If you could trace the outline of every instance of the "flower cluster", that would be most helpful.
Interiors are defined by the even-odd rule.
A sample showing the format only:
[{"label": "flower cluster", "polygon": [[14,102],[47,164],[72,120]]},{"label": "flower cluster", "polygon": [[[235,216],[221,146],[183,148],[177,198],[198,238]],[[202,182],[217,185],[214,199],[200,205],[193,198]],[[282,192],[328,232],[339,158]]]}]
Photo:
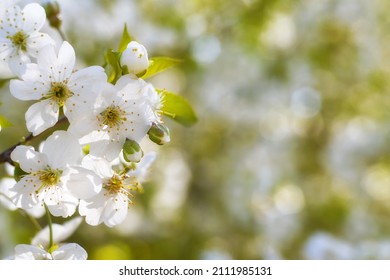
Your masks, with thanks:
[{"label": "flower cluster", "polygon": [[[116,226],[125,220],[129,205],[133,204],[134,193],[141,191],[141,184],[150,165],[155,159],[155,153],[144,153],[140,143],[148,134],[150,140],[160,145],[170,141],[169,130],[162,122],[163,93],[141,78],[151,69],[147,51],[144,46],[130,39],[122,49],[114,53],[120,72],[115,79],[109,79],[107,69],[100,66],[92,66],[81,69],[77,69],[75,50],[68,41],[57,42],[41,30],[46,20],[45,8],[35,2],[22,7],[14,1],[2,1],[0,13],[0,61],[7,63],[15,78],[10,81],[10,93],[19,100],[34,102],[25,113],[26,127],[34,137],[49,129],[53,132],[36,150],[33,146],[21,145],[15,147],[10,156],[20,175],[0,181],[0,200],[11,210],[20,208],[37,217],[42,216],[46,209],[51,215],[66,218],[78,213],[85,218],[86,223],[95,226],[103,223],[109,227]],[[46,259],[55,259],[64,254],[60,249],[49,253],[42,248],[30,244],[17,247],[17,258],[31,258],[35,256]],[[59,122],[69,122],[67,130],[55,130]],[[84,255],[82,250],[72,245],[79,255]]]}]

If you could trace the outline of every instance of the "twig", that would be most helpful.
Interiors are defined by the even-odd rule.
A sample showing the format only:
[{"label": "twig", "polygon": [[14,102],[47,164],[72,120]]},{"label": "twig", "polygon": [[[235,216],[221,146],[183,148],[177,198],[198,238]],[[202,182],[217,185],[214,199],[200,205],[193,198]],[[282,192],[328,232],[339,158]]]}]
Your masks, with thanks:
[{"label": "twig", "polygon": [[12,152],[16,147],[25,143],[35,138],[31,132],[27,137],[23,137],[18,143],[10,147],[4,151],[0,154],[0,163],[4,163],[7,162],[11,164],[12,165],[14,165],[13,161],[12,161],[10,156]]},{"label": "twig", "polygon": [[[7,162],[11,164],[12,165],[14,165],[14,163],[11,158],[10,156],[13,151],[17,146],[25,144],[25,143],[34,139],[40,135],[35,136],[31,133],[27,136],[22,138],[19,142],[12,146],[7,149],[0,154],[0,164],[3,163]],[[64,116],[62,116],[58,121],[54,127],[54,128],[68,119]]]}]

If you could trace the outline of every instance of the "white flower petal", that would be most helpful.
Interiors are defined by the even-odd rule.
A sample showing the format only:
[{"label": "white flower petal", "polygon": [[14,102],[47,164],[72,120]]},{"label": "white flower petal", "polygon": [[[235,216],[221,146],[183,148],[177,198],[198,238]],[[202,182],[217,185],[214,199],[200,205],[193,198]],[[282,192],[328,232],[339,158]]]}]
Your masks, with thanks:
[{"label": "white flower petal", "polygon": [[8,63],[8,65],[12,72],[19,77],[25,73],[26,71],[26,64],[30,63],[31,61],[29,56],[25,52],[19,51],[19,52],[9,56]]},{"label": "white flower petal", "polygon": [[86,114],[88,114],[93,111],[94,106],[94,102],[89,102],[73,95],[67,99],[63,107],[63,110],[65,115],[69,121],[70,122],[80,121],[80,120],[84,118]]},{"label": "white flower petal", "polygon": [[125,100],[129,100],[141,98],[142,96],[141,92],[142,90],[147,84],[144,80],[138,78],[134,78],[128,75],[124,75],[119,79],[115,85],[115,87],[120,94]]},{"label": "white flower petal", "polygon": [[38,100],[44,96],[48,91],[48,85],[43,85],[39,76],[40,75],[36,64],[27,64],[26,67],[26,71],[24,75],[29,78],[22,81],[23,80],[10,80],[10,91],[12,95],[16,98],[20,100]]},{"label": "white flower petal", "polygon": [[105,83],[102,87],[102,89],[99,93],[99,96],[96,103],[96,108],[97,110],[106,108],[108,106],[112,104],[112,103],[115,99],[117,94],[117,90],[115,86],[109,83]]},{"label": "white flower petal", "polygon": [[55,125],[58,120],[59,110],[58,105],[51,100],[43,100],[38,102],[34,104],[27,110],[26,115],[26,124],[29,131],[35,136],[39,134],[45,130]]},{"label": "white flower petal", "polygon": [[[87,135],[94,131],[96,131],[99,129],[98,122],[97,118],[90,111],[86,111],[85,113],[86,115],[82,117],[71,119],[69,119],[70,124],[68,130],[70,132],[80,137],[86,136]],[[88,141],[84,143],[88,143],[93,141]],[[92,138],[96,138],[93,135]],[[83,141],[79,143],[83,144]]]},{"label": "white flower petal", "polygon": [[88,201],[81,200],[79,206],[79,212],[81,216],[85,216],[86,222],[90,225],[94,226],[98,225],[102,223],[101,216],[104,208],[106,204],[106,199],[107,191],[103,189],[101,192],[92,199]]},{"label": "white flower petal", "polygon": [[107,132],[105,131],[99,131],[95,130],[82,137],[79,139],[79,143],[82,145],[88,144],[99,141],[104,140],[109,140],[109,136]]},{"label": "white flower petal", "polygon": [[44,76],[49,77],[52,73],[52,69],[53,65],[56,65],[58,59],[57,58],[55,47],[54,45],[48,44],[39,52],[37,59],[37,63],[39,67],[40,71]]},{"label": "white flower petal", "polygon": [[64,245],[60,247],[52,253],[53,259],[56,260],[86,260],[88,256],[87,253],[82,247],[75,243],[70,243]]},{"label": "white flower petal", "polygon": [[[4,18],[1,22],[0,26],[2,31],[13,31],[19,30],[22,24],[22,15],[20,7],[14,3],[14,4],[8,7],[7,6],[2,17]],[[13,32],[9,33],[13,34]]]},{"label": "white flower petal", "polygon": [[2,205],[7,209],[11,211],[16,210],[17,208],[15,204],[12,201],[10,197],[10,193],[9,189],[15,186],[16,182],[13,178],[2,178],[4,179],[0,180],[0,204]]},{"label": "white flower petal", "polygon": [[31,33],[35,31],[39,31],[41,29],[45,22],[46,18],[46,14],[44,8],[38,4],[34,3],[30,4],[29,4],[24,7],[23,12],[24,17],[23,31],[27,33]]},{"label": "white flower petal", "polygon": [[71,121],[75,120],[83,116],[88,112],[92,112],[94,108],[96,101],[99,96],[98,94],[102,89],[106,87],[108,83],[106,82],[107,78],[103,68],[99,66],[93,66],[80,70],[72,74],[69,80],[68,85],[69,89],[75,94],[66,101],[64,108],[64,112],[67,117]]},{"label": "white flower petal", "polygon": [[15,260],[47,260],[52,259],[52,258],[49,253],[42,249],[36,246],[23,244],[20,244],[15,247]]},{"label": "white flower petal", "polygon": [[13,176],[14,174],[15,167],[9,163],[6,162],[4,166],[5,168],[6,174],[10,176]]},{"label": "white flower petal", "polygon": [[28,49],[27,50],[29,55],[34,58],[38,57],[39,53],[42,49],[48,45],[55,45],[55,42],[48,34],[44,33],[36,32],[32,34],[31,34],[27,40]]},{"label": "white flower petal", "polygon": [[87,169],[80,167],[74,167],[68,169],[67,179],[66,183],[67,187],[72,194],[76,197],[80,199],[87,199],[98,194],[102,187],[102,181],[100,177],[99,177],[93,172]]},{"label": "white flower petal", "polygon": [[11,7],[15,5],[16,0],[3,0],[1,1],[0,2],[0,16],[4,16],[5,15],[5,11]]},{"label": "white flower petal", "polygon": [[45,168],[48,162],[46,155],[40,153],[35,151],[33,147],[29,146],[20,145],[15,148],[11,154],[11,159],[19,164],[22,170],[29,173],[38,171]]},{"label": "white flower petal", "polygon": [[109,140],[103,140],[90,143],[90,154],[97,157],[102,157],[109,161],[110,162],[118,158],[125,140],[124,138],[123,141],[117,142],[113,142]]},{"label": "white flower petal", "polygon": [[162,104],[161,98],[160,96],[155,89],[152,84],[149,83],[143,88],[141,92],[142,96],[145,100],[148,105],[150,106],[153,111],[158,111],[160,108],[161,110]]},{"label": "white flower petal", "polygon": [[59,81],[62,81],[71,77],[72,72],[74,68],[75,62],[75,52],[73,47],[66,41],[64,41],[61,46],[59,50],[57,63],[57,70],[61,71],[61,73],[54,73],[59,77],[55,80]]},{"label": "white flower petal", "polygon": [[55,168],[61,169],[68,165],[71,165],[77,163],[80,157],[81,153],[81,148],[76,137],[70,133],[65,131],[56,131],[49,137],[47,139],[42,148],[42,152],[48,156],[48,160],[50,167]]},{"label": "white flower petal", "polygon": [[133,100],[125,107],[122,108],[128,112],[127,116],[127,120],[124,125],[122,132],[124,137],[139,142],[145,137],[150,128],[152,124],[152,120],[154,119],[154,115],[150,107],[143,102],[139,99]]},{"label": "white flower petal", "polygon": [[[75,93],[79,93],[89,94],[97,94],[90,89],[97,91],[102,88],[107,81],[107,76],[103,68],[99,66],[92,66],[79,70],[72,74],[68,84],[70,89]],[[82,96],[79,97],[82,98]]]},{"label": "white flower petal", "polygon": [[10,196],[14,204],[18,207],[24,209],[30,209],[37,205],[40,201],[36,192],[41,185],[41,183],[38,177],[31,175],[26,175],[19,180],[13,188],[10,188]]},{"label": "white flower petal", "polygon": [[101,218],[108,227],[112,227],[117,225],[123,222],[125,219],[127,215],[128,211],[128,198],[123,195],[119,194],[107,201],[107,203],[103,211],[102,216]]},{"label": "white flower petal", "polygon": [[111,178],[114,174],[114,172],[110,163],[106,160],[100,157],[95,157],[91,155],[88,155],[83,158],[82,162],[82,166],[90,170],[95,172],[96,174],[102,178]]},{"label": "white flower petal", "polygon": [[[44,81],[41,76],[40,70],[37,64],[33,63],[30,63],[26,65],[26,72],[21,75],[20,78],[21,79],[26,82],[28,82],[31,84],[33,84],[32,87],[35,86],[37,86],[43,82],[45,82]],[[32,83],[36,82],[36,84],[34,84]],[[48,89],[49,89],[49,87],[45,87]]]},{"label": "white flower petal", "polygon": [[43,205],[42,204],[38,204],[29,209],[25,209],[25,210],[29,215],[33,217],[38,218],[42,217],[45,213],[45,209]]},{"label": "white flower petal", "polygon": [[15,50],[14,49],[11,42],[7,39],[1,38],[0,36],[0,60],[4,61],[2,62],[8,61],[9,58]]},{"label": "white flower petal", "polygon": [[72,195],[66,190],[65,190],[63,186],[53,186],[51,187],[47,187],[43,193],[41,190],[40,195],[42,195],[41,200],[45,202],[51,214],[54,216],[66,218],[74,214],[76,210],[79,200]]}]

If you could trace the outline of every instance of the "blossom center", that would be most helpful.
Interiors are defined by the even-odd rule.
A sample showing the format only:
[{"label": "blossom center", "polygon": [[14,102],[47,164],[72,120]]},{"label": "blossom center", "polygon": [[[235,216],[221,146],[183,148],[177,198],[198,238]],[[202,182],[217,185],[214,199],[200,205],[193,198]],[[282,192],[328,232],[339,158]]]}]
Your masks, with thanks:
[{"label": "blossom center", "polygon": [[53,99],[59,106],[63,106],[68,98],[72,96],[73,96],[73,94],[65,84],[61,82],[54,82],[50,84],[52,85],[48,94],[49,98]]},{"label": "blossom center", "polygon": [[122,124],[127,120],[125,116],[126,112],[122,110],[119,106],[111,105],[111,106],[107,108],[97,116],[98,120],[101,124],[105,125],[111,128],[116,127],[117,127]]},{"label": "blossom center", "polygon": [[25,52],[27,51],[27,36],[23,31],[19,31],[12,36],[8,36],[8,37],[11,41],[14,47]]},{"label": "blossom center", "polygon": [[124,187],[123,182],[121,177],[117,175],[113,175],[104,185],[104,188],[111,194],[116,194],[120,192],[123,187]]},{"label": "blossom center", "polygon": [[42,184],[41,186],[43,187],[52,186],[58,185],[58,184],[60,181],[62,173],[62,171],[58,169],[51,169],[49,166],[48,168],[38,171],[37,174],[39,179]]}]

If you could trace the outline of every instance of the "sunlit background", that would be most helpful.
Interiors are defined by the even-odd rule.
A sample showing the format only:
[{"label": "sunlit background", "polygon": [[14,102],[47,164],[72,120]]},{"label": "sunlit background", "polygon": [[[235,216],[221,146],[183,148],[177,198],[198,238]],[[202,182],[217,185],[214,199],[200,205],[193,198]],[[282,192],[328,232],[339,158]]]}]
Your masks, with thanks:
[{"label": "sunlit background", "polygon": [[[106,0],[94,1],[60,0],[63,16],[63,30],[76,52],[79,66],[103,65],[103,50],[117,47],[125,22],[130,33],[149,50],[149,56],[168,56],[183,59],[184,63],[149,80],[158,88],[164,88],[182,95],[191,102],[198,114],[199,123],[187,129],[167,119],[171,132],[171,142],[161,148],[148,180],[123,224],[111,229],[104,226],[93,227],[83,223],[69,241],[78,243],[87,250],[91,259],[390,259],[390,51],[390,2],[386,0],[193,0],[185,1],[163,0]],[[25,216],[0,208],[0,257],[11,255],[16,244],[30,242],[35,228]],[[15,99],[9,94],[6,83],[0,95],[0,114],[6,116],[15,126],[0,131],[0,149],[4,150],[27,133],[24,122],[24,113],[29,104]]]}]

